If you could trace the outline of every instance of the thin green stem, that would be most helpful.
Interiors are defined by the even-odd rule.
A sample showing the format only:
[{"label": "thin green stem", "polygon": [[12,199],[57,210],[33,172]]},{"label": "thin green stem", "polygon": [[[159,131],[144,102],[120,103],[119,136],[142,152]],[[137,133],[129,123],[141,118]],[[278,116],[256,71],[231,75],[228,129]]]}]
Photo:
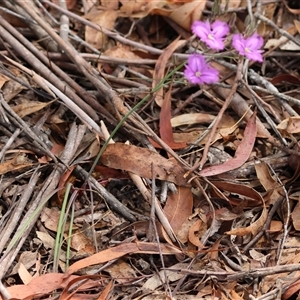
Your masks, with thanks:
[{"label": "thin green stem", "polygon": [[66,190],[64,195],[64,199],[61,210],[58,224],[56,237],[55,242],[54,254],[53,263],[53,271],[56,272],[58,271],[59,257],[60,255],[63,238],[64,228],[64,224],[66,209],[72,184],[68,183],[66,187]]},{"label": "thin green stem", "polygon": [[169,73],[159,82],[157,86],[154,87],[148,95],[147,95],[130,110],[120,121],[112,132],[108,139],[105,142],[97,156],[89,172],[89,176],[93,171],[99,160],[101,156],[105,150],[110,141],[114,136],[122,125],[128,118],[131,114],[144,104],[150,97],[153,93],[157,92],[166,82],[169,79],[180,69],[183,67],[185,63],[182,63]]},{"label": "thin green stem", "polygon": [[67,241],[66,259],[66,269],[68,269],[70,260],[71,246],[71,242],[73,230],[74,215],[75,211],[74,202],[70,205],[72,205],[71,210],[71,215],[69,229]]}]

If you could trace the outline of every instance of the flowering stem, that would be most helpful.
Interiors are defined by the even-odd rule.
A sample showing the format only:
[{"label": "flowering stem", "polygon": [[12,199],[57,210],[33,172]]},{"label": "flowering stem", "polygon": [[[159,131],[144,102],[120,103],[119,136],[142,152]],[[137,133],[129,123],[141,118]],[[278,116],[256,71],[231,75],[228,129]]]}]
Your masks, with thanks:
[{"label": "flowering stem", "polygon": [[114,129],[109,137],[105,142],[94,161],[92,166],[89,172],[89,174],[86,180],[86,182],[100,159],[101,155],[102,155],[108,145],[110,141],[114,136],[122,125],[129,117],[133,112],[134,112],[148,100],[153,94],[154,93],[158,91],[162,86],[164,84],[174,75],[176,71],[183,67],[184,63],[182,63],[164,77],[148,94],[133,107],[130,111],[126,111],[125,114]]},{"label": "flowering stem", "polygon": [[243,64],[243,59],[240,59],[237,70],[236,76],[231,90],[222,107],[217,116],[213,127],[209,135],[208,140],[205,145],[202,158],[200,162],[194,165],[184,176],[185,177],[186,177],[191,173],[197,169],[198,169],[202,170],[203,166],[207,159],[207,156],[210,145],[212,142],[219,124],[224,113],[228,107],[233,97],[236,92],[239,82],[241,79],[242,70]]}]

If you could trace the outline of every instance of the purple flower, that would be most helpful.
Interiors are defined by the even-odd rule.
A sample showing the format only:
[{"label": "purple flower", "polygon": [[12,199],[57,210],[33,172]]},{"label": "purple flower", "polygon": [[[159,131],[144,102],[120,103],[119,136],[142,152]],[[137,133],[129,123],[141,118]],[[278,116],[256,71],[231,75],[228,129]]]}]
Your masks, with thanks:
[{"label": "purple flower", "polygon": [[199,54],[193,54],[188,57],[188,62],[184,71],[184,74],[188,81],[189,81],[193,84],[211,84],[216,83],[219,79],[218,77],[219,73],[216,69],[212,68],[205,60],[204,56],[203,56]]},{"label": "purple flower", "polygon": [[252,36],[245,38],[240,34],[234,34],[232,40],[232,44],[234,48],[238,51],[240,55],[246,56],[249,60],[261,62],[263,61],[262,52],[264,51],[259,49],[262,47],[264,41],[262,37],[255,33]]},{"label": "purple flower", "polygon": [[193,33],[197,35],[200,39],[202,41],[208,45],[211,49],[219,50],[223,50],[225,47],[224,42],[226,34],[227,35],[229,31],[229,27],[227,23],[218,20],[211,24],[210,25],[209,21],[204,22],[198,21],[194,21],[194,22],[191,27]]}]

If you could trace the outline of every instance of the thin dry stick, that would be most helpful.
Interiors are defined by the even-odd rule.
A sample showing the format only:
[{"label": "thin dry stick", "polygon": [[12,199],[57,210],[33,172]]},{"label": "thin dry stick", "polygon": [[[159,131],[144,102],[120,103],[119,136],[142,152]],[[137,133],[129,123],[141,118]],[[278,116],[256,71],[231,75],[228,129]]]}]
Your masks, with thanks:
[{"label": "thin dry stick", "polygon": [[[148,235],[147,237],[150,242],[157,242],[159,246],[159,251],[160,249],[159,240],[158,236],[157,229],[155,222],[155,208],[156,194],[155,196],[156,185],[155,178],[156,180],[156,175],[154,171],[154,167],[152,162],[151,165],[152,178],[151,187],[151,203],[150,201],[151,206],[150,215],[149,226]],[[161,255],[161,251],[160,250],[160,255]]]},{"label": "thin dry stick", "polygon": [[18,203],[11,214],[10,218],[7,220],[6,225],[3,229],[1,234],[0,245],[0,252],[3,253],[4,249],[7,245],[9,241],[12,234],[16,228],[21,219],[27,204],[32,196],[33,193],[38,181],[41,174],[42,173],[38,172],[38,168],[37,168],[31,177],[29,182],[26,188],[22,194],[22,195],[18,201]]},{"label": "thin dry stick", "polygon": [[88,126],[91,131],[95,131],[100,137],[102,137],[102,133],[100,128],[97,123],[68,97],[57,88],[45,79],[40,76],[33,71],[21,65],[16,62],[14,62],[8,58],[5,59],[7,59],[13,64],[17,66],[22,70],[32,76],[33,80],[34,80],[43,88],[50,93],[54,92],[53,93],[62,100],[65,104],[73,113],[77,115],[79,119]]},{"label": "thin dry stick", "polygon": [[9,139],[3,147],[1,151],[0,152],[0,161],[6,152],[11,146],[20,133],[22,131],[19,129],[20,128],[16,129],[12,136]]},{"label": "thin dry stick", "polygon": [[157,243],[162,266],[164,274],[163,278],[162,279],[159,272],[158,275],[159,276],[161,281],[164,286],[165,290],[168,295],[171,295],[171,289],[170,289],[168,277],[165,269],[165,265],[164,258],[162,253],[161,246],[157,229],[155,221],[155,211],[156,203],[157,199],[155,193],[156,187],[156,183],[155,181],[156,175],[154,171],[154,166],[152,162],[151,166],[152,174],[152,181],[151,202],[150,222],[149,229],[149,238],[151,238],[150,242],[154,242],[154,237],[155,235],[155,242]]},{"label": "thin dry stick", "polygon": [[291,212],[290,201],[287,190],[286,190],[285,186],[280,179],[272,167],[267,163],[268,166],[271,171],[277,180],[278,182],[282,187],[284,193],[284,197],[286,202],[286,220],[284,223],[283,232],[283,236],[280,241],[278,245],[278,249],[276,257],[277,260],[276,265],[278,265],[280,264],[280,260],[284,249],[284,245],[288,235],[289,230],[288,229],[289,224],[291,216]]},{"label": "thin dry stick", "polygon": [[[157,60],[153,59],[136,58],[130,59],[132,58],[123,58],[113,57],[109,56],[90,53],[80,53],[81,57],[88,61],[100,62],[104,62],[112,64],[121,65],[135,65],[139,66],[146,65],[155,65],[155,64]],[[59,53],[46,53],[48,57],[52,60],[64,60],[67,58],[65,54]]]},{"label": "thin dry stick", "polygon": [[[22,16],[25,16],[22,19],[27,25],[33,33],[37,36],[44,48],[51,52],[59,52],[59,50],[58,46],[53,40],[49,39],[49,38],[46,32],[35,22],[34,22],[26,12],[26,11],[17,5],[16,5],[15,1],[5,0],[1,0],[1,6],[5,6],[11,10]],[[25,5],[28,5],[29,1],[26,1]]]},{"label": "thin dry stick", "polygon": [[[61,39],[53,30],[42,18],[37,15],[32,6],[19,0],[15,0],[17,4],[21,6],[27,13],[45,29],[52,38],[56,41],[69,57],[75,63],[79,69],[91,82],[105,98],[109,104],[113,106],[118,113],[125,115],[128,113],[128,109],[125,107],[123,102],[117,94],[99,74],[97,70],[91,67],[78,53],[72,46]],[[180,159],[176,153],[154,133],[152,129],[143,121],[145,120],[141,120],[141,124],[147,129],[149,136],[157,142],[169,153],[176,159],[185,165],[186,165],[185,161]],[[130,116],[129,117],[130,120],[135,121]]]},{"label": "thin dry stick", "polygon": [[[62,82],[62,80],[55,76],[55,74],[50,71],[44,64],[15,38],[11,35],[8,31],[1,27],[0,35],[6,42],[10,44],[13,49],[31,65],[33,69],[34,69],[45,78],[46,78],[54,85],[59,88],[61,92],[66,93],[70,98],[75,99],[78,104],[91,116],[96,120],[99,118],[92,108],[88,105],[80,98],[74,92],[66,83]],[[0,15],[0,25],[6,23]]]},{"label": "thin dry stick", "polygon": [[254,15],[255,17],[264,22],[268,25],[269,25],[279,32],[279,33],[292,41],[299,46],[300,46],[300,41],[296,38],[290,34],[286,31],[280,28],[273,22],[269,19],[256,12]]},{"label": "thin dry stick", "polygon": [[[46,180],[42,188],[38,194],[33,199],[28,206],[28,210],[21,221],[18,228],[16,230],[17,235],[14,238],[7,246],[7,250],[3,255],[0,260],[0,279],[4,276],[18,254],[20,250],[37,220],[40,215],[40,213],[47,201],[54,192],[64,171],[66,170],[66,165],[70,163],[73,158],[77,150],[77,146],[80,142],[76,142],[78,131],[77,126],[73,126],[70,131],[68,137],[65,147],[61,155],[60,159],[63,163],[56,163],[55,168]],[[78,138],[82,141],[82,137]],[[23,235],[19,235],[21,231]]]},{"label": "thin dry stick", "polygon": [[8,104],[3,97],[2,93],[0,93],[0,105],[2,105],[4,109],[8,112],[12,122],[18,126],[18,127],[23,129],[23,132],[27,134],[33,141],[34,145],[36,146],[46,154],[53,159],[53,161],[57,163],[57,159],[56,158],[53,154],[48,148],[48,147],[42,139],[35,134],[27,124],[27,123],[22,120],[12,109]]},{"label": "thin dry stick", "polygon": [[[201,238],[201,241],[203,245],[205,245],[208,239],[212,234],[213,229],[214,231],[215,226],[214,226],[216,221],[215,210],[210,198],[206,192],[203,186],[200,182],[199,178],[196,177],[194,180],[194,184],[198,187],[205,199],[209,205],[212,215],[212,219],[210,228],[205,232]],[[204,177],[204,179],[207,183],[211,185],[211,183],[208,179]]]},{"label": "thin dry stick", "polygon": [[[41,2],[53,7],[59,11],[72,18],[82,23],[83,24],[100,31],[111,38],[112,38],[123,44],[131,45],[132,46],[136,48],[142,49],[150,53],[160,55],[163,53],[163,50],[159,49],[139,43],[128,39],[122,36],[115,32],[113,32],[105,28],[91,22],[69,11],[65,10],[57,5],[47,0],[42,0]],[[184,59],[188,58],[188,54],[183,54],[175,53],[171,56]]]},{"label": "thin dry stick", "polygon": [[103,187],[93,176],[89,176],[89,173],[80,166],[78,164],[75,169],[77,173],[83,180],[89,180],[94,189],[95,190],[101,195],[108,205],[111,210],[123,216],[123,217],[131,222],[135,222],[136,218],[130,210]]},{"label": "thin dry stick", "polygon": [[252,237],[251,241],[243,248],[243,252],[246,252],[257,243],[260,238],[265,234],[270,227],[270,224],[272,220],[272,218],[276,212],[276,211],[283,200],[283,196],[282,198],[279,198],[274,204],[270,210],[267,218],[263,227],[260,231],[256,236]]},{"label": "thin dry stick", "polygon": [[[281,93],[278,90],[271,82],[266,80],[265,78],[261,76],[252,69],[249,69],[248,76],[249,74],[249,78],[257,83],[257,85],[251,86],[253,90],[257,90],[262,92],[271,94],[282,99],[287,101],[294,105],[300,106],[300,100]],[[218,59],[217,62],[223,66],[232,70],[237,70],[237,66],[234,65],[223,60]],[[291,111],[291,110],[290,106],[287,110],[292,115],[297,115],[296,111]],[[264,89],[260,86],[265,86],[266,89]],[[221,88],[220,84],[215,86],[220,86]]]},{"label": "thin dry stick", "polygon": [[190,95],[183,103],[184,104],[182,104],[174,110],[173,115],[174,116],[178,114],[180,112],[188,105],[193,101],[193,99],[199,96],[204,92],[202,91],[204,90],[200,89],[198,91]]},{"label": "thin dry stick", "polygon": [[[279,93],[277,88],[263,77],[259,75],[251,69],[250,71],[249,69],[249,78],[255,81],[258,85],[262,85],[266,87],[269,90],[274,92],[278,94]],[[279,97],[275,96],[275,98],[279,101],[280,105],[282,105],[291,116],[297,116],[298,114],[289,104],[284,101]],[[299,99],[298,101],[298,106],[299,104]]]},{"label": "thin dry stick", "polygon": [[26,4],[22,1],[16,0],[16,3],[20,5],[34,20],[40,24],[48,33],[60,46],[65,52],[72,61],[76,64],[78,68],[83,74],[97,89],[103,96],[112,107],[112,109],[115,109],[116,114],[119,112],[126,114],[128,111],[124,106],[123,102],[117,94],[105,80],[105,79],[100,76],[99,72],[88,64],[71,45],[60,38],[53,30],[50,25],[38,15],[35,10],[32,3],[26,3]]},{"label": "thin dry stick", "polygon": [[[288,146],[288,144],[281,134],[277,128],[275,123],[274,122],[269,116],[262,105],[261,104],[261,103],[266,104],[249,86],[243,79],[243,83],[247,88],[251,94],[253,98],[253,100],[256,105],[266,120],[278,137],[281,142],[286,146]],[[272,108],[271,106],[271,110],[273,110]]]},{"label": "thin dry stick", "polygon": [[[70,31],[69,24],[69,18],[64,14],[63,13],[60,17],[60,35],[63,40],[68,41],[69,31]],[[63,9],[67,10],[67,5],[65,0],[59,0],[59,4]]]},{"label": "thin dry stick", "polygon": [[237,272],[219,271],[213,271],[205,269],[201,270],[178,269],[168,268],[165,269],[174,272],[180,272],[180,273],[198,277],[203,276],[215,276],[219,281],[224,282],[231,282],[244,279],[264,277],[265,276],[277,274],[284,273],[288,272],[289,273],[300,270],[300,264],[289,264],[285,265],[269,267],[265,267],[252,269],[248,271]]},{"label": "thin dry stick", "polygon": [[248,14],[250,20],[250,24],[251,22],[253,25],[254,21],[254,18],[252,10],[252,1],[250,0],[246,0],[247,4],[247,8]]},{"label": "thin dry stick", "polygon": [[[257,118],[257,128],[258,136],[261,137],[267,138],[270,143],[276,147],[287,153],[292,154],[298,156],[300,156],[300,155],[299,151],[287,148],[282,145],[270,134],[268,130],[260,120],[261,119]],[[250,118],[250,117],[253,112],[250,110],[248,105],[244,98],[242,97],[237,93],[233,96],[233,98],[231,104],[232,109],[240,116],[243,116],[248,109],[248,111],[246,117],[246,119]],[[228,90],[224,88],[218,87],[214,87],[214,91],[216,91],[220,96],[221,97],[228,94]],[[250,72],[251,74],[251,69]]]},{"label": "thin dry stick", "polygon": [[[77,92],[75,93],[73,92],[69,93],[69,90],[65,88],[63,92],[72,99],[77,105],[81,106],[82,100],[75,94],[77,93],[94,109],[100,113],[108,116],[109,118],[108,112],[98,103],[94,97],[93,97],[86,91],[76,82],[70,77],[54,63],[51,61],[52,57],[51,57],[50,53],[43,54],[45,53],[39,50],[31,43],[18,31],[10,24],[4,18],[0,17],[0,24],[21,43],[39,60],[55,73],[73,89]],[[97,117],[93,110],[91,115],[89,109],[87,112],[91,117]],[[62,55],[63,54],[57,53],[61,58]],[[96,121],[98,119],[93,119]]]},{"label": "thin dry stick", "polygon": [[[256,90],[260,92],[267,93],[268,95],[268,93],[274,96],[277,96],[288,102],[289,102],[293,105],[300,106],[300,100],[299,100],[295,98],[284,94],[279,92],[278,90],[276,93],[276,90],[265,89],[260,86],[256,85],[250,85],[249,87],[254,90]],[[250,77],[252,80],[251,76],[250,74]],[[259,82],[256,83],[260,84]]]},{"label": "thin dry stick", "polygon": [[213,127],[211,131],[207,142],[204,148],[203,155],[203,156],[200,162],[194,165],[184,176],[185,177],[186,177],[191,173],[197,169],[199,168],[200,170],[204,167],[203,166],[206,161],[208,152],[210,145],[213,140],[215,133],[223,115],[230,103],[232,98],[236,92],[238,85],[238,83],[241,78],[241,73],[243,65],[242,61],[240,61],[238,65],[236,77],[234,83],[230,92],[223,105],[216,118],[216,120]]},{"label": "thin dry stick", "polygon": [[[153,206],[155,209],[156,214],[159,220],[167,233],[173,242],[176,242],[176,236],[171,226],[162,209],[156,196],[154,195],[155,196],[155,200]],[[128,173],[134,183],[141,193],[144,198],[147,202],[152,203],[152,197],[153,197],[145,185],[141,177],[136,174],[133,173],[128,171]],[[105,140],[109,139],[110,135],[104,123],[105,122],[101,122],[101,128],[104,134],[104,140]],[[114,143],[113,139],[110,139],[110,143]]]},{"label": "thin dry stick", "polygon": [[[9,253],[5,252],[1,258],[0,263],[0,279],[2,279],[5,274],[12,264],[18,254],[24,243],[27,239],[30,232],[33,226],[36,222],[40,214],[38,213],[34,215],[36,210],[43,201],[53,193],[61,177],[64,167],[62,164],[57,164],[57,166],[52,172],[44,183],[44,184],[41,190],[35,198],[30,204],[30,208],[29,209],[22,220],[21,224],[19,226],[16,230],[16,232],[23,231],[23,233],[16,245],[12,249]],[[24,231],[24,228],[30,219],[30,223]]]}]

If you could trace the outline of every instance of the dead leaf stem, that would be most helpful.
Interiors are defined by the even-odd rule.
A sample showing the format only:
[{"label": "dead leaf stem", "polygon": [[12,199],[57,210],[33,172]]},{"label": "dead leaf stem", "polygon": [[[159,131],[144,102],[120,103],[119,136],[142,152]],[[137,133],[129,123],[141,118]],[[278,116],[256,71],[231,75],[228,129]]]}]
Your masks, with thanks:
[{"label": "dead leaf stem", "polygon": [[239,82],[241,78],[241,74],[243,65],[242,61],[240,59],[238,66],[236,76],[230,92],[228,96],[227,96],[221,109],[216,117],[216,122],[215,120],[214,125],[211,130],[209,136],[208,140],[205,145],[202,158],[199,163],[195,164],[184,176],[186,177],[194,171],[198,169],[198,167],[201,171],[207,159],[207,156],[209,148],[210,147],[216,132],[218,126],[224,113],[230,104],[231,101],[233,97],[236,92],[238,85]]}]

